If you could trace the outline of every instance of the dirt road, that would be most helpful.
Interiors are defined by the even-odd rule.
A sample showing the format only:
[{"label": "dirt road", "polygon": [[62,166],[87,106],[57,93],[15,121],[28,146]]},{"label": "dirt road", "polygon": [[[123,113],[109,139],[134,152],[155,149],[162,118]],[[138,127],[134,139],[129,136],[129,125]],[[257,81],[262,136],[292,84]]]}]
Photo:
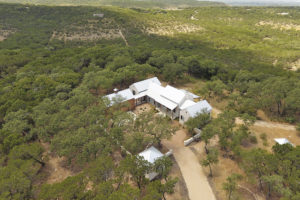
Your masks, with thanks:
[{"label": "dirt road", "polygon": [[188,191],[190,200],[197,200],[201,199],[206,200],[214,200],[216,199],[214,194],[210,186],[206,176],[203,171],[202,167],[199,162],[199,161],[193,152],[187,147],[184,147],[174,150],[174,156],[180,168],[182,174],[184,178]]},{"label": "dirt road", "polygon": [[178,163],[181,172],[187,187],[188,191],[189,199],[192,200],[197,200],[201,199],[206,200],[216,200],[215,196],[210,186],[206,176],[203,171],[202,167],[199,162],[198,158],[195,155],[190,148],[184,147],[183,142],[186,135],[185,131],[181,129],[181,130],[177,131],[175,135],[168,141],[163,141],[163,144],[167,147],[173,149],[173,154],[177,163]]},{"label": "dirt road", "polygon": [[[296,130],[295,126],[289,124],[285,124],[276,122],[271,122],[267,121],[257,120],[254,124],[253,126],[256,127],[273,128],[285,130],[290,131],[294,131]],[[216,116],[222,112],[222,111],[215,108],[213,108],[212,115],[214,118],[218,117]],[[237,118],[236,121],[237,124],[241,124],[244,122],[241,119]]]}]

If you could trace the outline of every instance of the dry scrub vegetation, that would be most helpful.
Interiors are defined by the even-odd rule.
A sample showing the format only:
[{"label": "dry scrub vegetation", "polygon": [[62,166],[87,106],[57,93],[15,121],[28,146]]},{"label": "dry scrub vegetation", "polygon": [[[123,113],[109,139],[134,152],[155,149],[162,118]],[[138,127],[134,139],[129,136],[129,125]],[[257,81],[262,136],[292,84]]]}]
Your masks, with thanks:
[{"label": "dry scrub vegetation", "polygon": [[120,38],[119,30],[117,28],[112,28],[111,24],[115,26],[115,22],[107,18],[105,18],[100,21],[96,20],[88,20],[86,24],[80,25],[74,25],[74,24],[67,27],[64,30],[60,31],[53,31],[53,33],[50,40],[51,42],[54,38],[55,39],[66,41],[80,40],[85,41],[93,41],[97,40],[106,39],[110,40],[111,39]]},{"label": "dry scrub vegetation", "polygon": [[287,69],[291,70],[292,71],[296,71],[300,69],[300,58],[294,62],[288,63],[288,65]]},{"label": "dry scrub vegetation", "polygon": [[277,23],[270,21],[261,21],[257,23],[256,26],[270,26],[274,29],[278,29],[282,31],[283,30],[293,30],[300,31],[300,25],[289,23]]},{"label": "dry scrub vegetation", "polygon": [[154,22],[154,21],[148,26],[150,27],[146,27],[144,32],[148,33],[149,34],[155,34],[165,36],[172,36],[179,33],[191,33],[205,30],[204,28],[198,25],[185,23],[179,22],[174,21],[174,22],[163,23],[159,22]]}]

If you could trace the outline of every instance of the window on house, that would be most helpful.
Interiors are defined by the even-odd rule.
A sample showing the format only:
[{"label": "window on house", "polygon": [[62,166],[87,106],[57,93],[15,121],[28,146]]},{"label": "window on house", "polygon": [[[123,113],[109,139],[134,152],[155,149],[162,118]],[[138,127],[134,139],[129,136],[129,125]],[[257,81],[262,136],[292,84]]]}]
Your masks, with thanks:
[{"label": "window on house", "polygon": [[181,120],[184,120],[184,118],[181,114],[181,118],[180,116]]},{"label": "window on house", "polygon": [[135,93],[137,92],[133,91],[133,95],[137,94]]}]

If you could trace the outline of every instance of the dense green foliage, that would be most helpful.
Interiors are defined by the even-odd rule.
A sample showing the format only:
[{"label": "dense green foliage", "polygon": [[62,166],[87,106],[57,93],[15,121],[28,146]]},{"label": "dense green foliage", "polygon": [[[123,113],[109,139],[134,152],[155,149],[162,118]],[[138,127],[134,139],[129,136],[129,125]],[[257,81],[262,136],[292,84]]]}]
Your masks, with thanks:
[{"label": "dense green foliage", "polygon": [[[116,88],[126,88],[131,83],[154,75],[175,84],[188,80],[192,76],[207,81],[207,85],[202,92],[208,97],[212,95],[230,99],[229,107],[240,113],[255,115],[257,109],[262,109],[279,118],[294,122],[299,121],[300,104],[299,100],[300,74],[283,69],[288,63],[296,60],[299,55],[299,31],[274,29],[272,25],[256,26],[261,20],[273,20],[279,23],[299,24],[299,8],[226,8],[210,7],[171,11],[152,9],[124,9],[112,7],[55,7],[0,4],[0,124],[0,199],[54,199],[58,198],[71,199],[132,199],[136,197],[148,199],[157,199],[164,198],[165,193],[172,193],[176,181],[167,177],[168,172],[162,169],[170,169],[168,161],[160,162],[167,166],[162,167],[157,164],[151,166],[139,158],[128,156],[122,159],[119,165],[110,157],[123,146],[135,154],[142,150],[149,143],[160,145],[161,139],[168,138],[174,131],[165,118],[155,118],[153,123],[149,123],[146,116],[141,116],[133,124],[132,119],[118,104],[109,109],[107,101],[101,97]],[[240,144],[249,137],[248,126],[234,127],[235,112],[225,112],[220,118],[205,127],[206,145],[214,135],[219,134],[221,150],[228,156],[240,156]],[[43,150],[40,145],[40,141],[51,143],[51,151],[60,156],[65,156],[69,166],[81,169],[81,173],[62,182],[51,185],[34,185],[41,179],[40,172],[44,165]],[[284,180],[275,174],[276,169],[260,178],[272,191],[276,189],[275,183],[281,186]],[[159,181],[150,183],[141,175],[150,170],[156,169],[166,181],[164,185]],[[298,195],[297,181],[293,179],[289,188],[284,185],[289,194]],[[216,163],[216,151],[208,152],[207,165]],[[286,10],[290,13],[290,18],[275,14]],[[127,184],[128,173],[132,178],[134,186]],[[93,190],[85,190],[90,180],[93,184]],[[183,31],[185,26],[196,31]],[[296,162],[291,155],[291,159],[283,162]],[[289,165],[290,172],[298,171]],[[282,176],[291,178],[289,174],[278,174]],[[121,37],[119,31],[125,36],[126,41]],[[92,16],[101,13],[104,17]],[[175,27],[175,32],[170,31],[170,27]],[[263,39],[269,36],[273,41]],[[277,64],[272,66],[276,58]],[[251,169],[248,173],[256,173]],[[197,19],[191,21],[191,16]]]}]

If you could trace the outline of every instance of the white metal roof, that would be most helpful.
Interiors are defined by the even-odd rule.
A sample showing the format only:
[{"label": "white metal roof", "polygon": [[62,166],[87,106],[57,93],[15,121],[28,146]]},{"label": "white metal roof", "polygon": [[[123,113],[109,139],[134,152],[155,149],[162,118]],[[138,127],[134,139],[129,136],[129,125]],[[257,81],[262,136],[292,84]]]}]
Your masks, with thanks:
[{"label": "white metal roof", "polygon": [[187,112],[189,113],[190,117],[194,117],[199,113],[201,113],[206,110],[206,111],[211,112],[212,108],[209,103],[205,100],[201,100],[203,101],[200,101],[193,105],[186,108]]},{"label": "white metal roof", "polygon": [[182,110],[186,108],[196,104],[195,102],[190,100],[186,100],[181,106],[180,109]]},{"label": "white metal roof", "polygon": [[276,138],[274,139],[276,143],[281,144],[279,145],[287,144],[287,143],[292,145],[292,144],[288,139],[284,138]]},{"label": "white metal roof", "polygon": [[194,94],[186,90],[182,89],[180,89],[180,90],[193,97],[193,99],[198,98],[200,98],[200,96]]},{"label": "white metal roof", "polygon": [[165,88],[155,83],[150,83],[149,88],[147,92],[147,96],[148,96],[153,99],[157,102],[170,109],[171,110],[175,109],[177,106],[177,104],[173,102],[162,96],[160,95],[164,94],[165,90]]},{"label": "white metal roof", "polygon": [[182,91],[178,89],[168,85],[164,88],[164,92],[161,95],[166,98],[178,104],[182,101],[185,96],[185,93]]},{"label": "white metal roof", "polygon": [[124,89],[126,90],[122,90],[116,93],[114,93],[104,96],[110,100],[110,104],[111,106],[114,102],[115,101],[120,99],[122,103],[123,102],[129,100],[134,98],[134,97],[130,89]]},{"label": "white metal roof", "polygon": [[155,161],[156,160],[164,156],[159,150],[152,146],[151,147],[147,149],[140,153],[139,152],[139,156],[143,157],[145,160],[153,164]]},{"label": "white metal roof", "polygon": [[145,91],[149,88],[149,84],[151,83],[155,83],[159,85],[161,85],[161,84],[157,77],[152,77],[154,78],[151,78],[141,81],[135,83],[130,86],[134,86],[137,90],[138,93]]},{"label": "white metal roof", "polygon": [[145,92],[142,92],[136,95],[134,95],[134,98],[137,99],[143,97],[147,95],[147,91],[143,91]]}]

